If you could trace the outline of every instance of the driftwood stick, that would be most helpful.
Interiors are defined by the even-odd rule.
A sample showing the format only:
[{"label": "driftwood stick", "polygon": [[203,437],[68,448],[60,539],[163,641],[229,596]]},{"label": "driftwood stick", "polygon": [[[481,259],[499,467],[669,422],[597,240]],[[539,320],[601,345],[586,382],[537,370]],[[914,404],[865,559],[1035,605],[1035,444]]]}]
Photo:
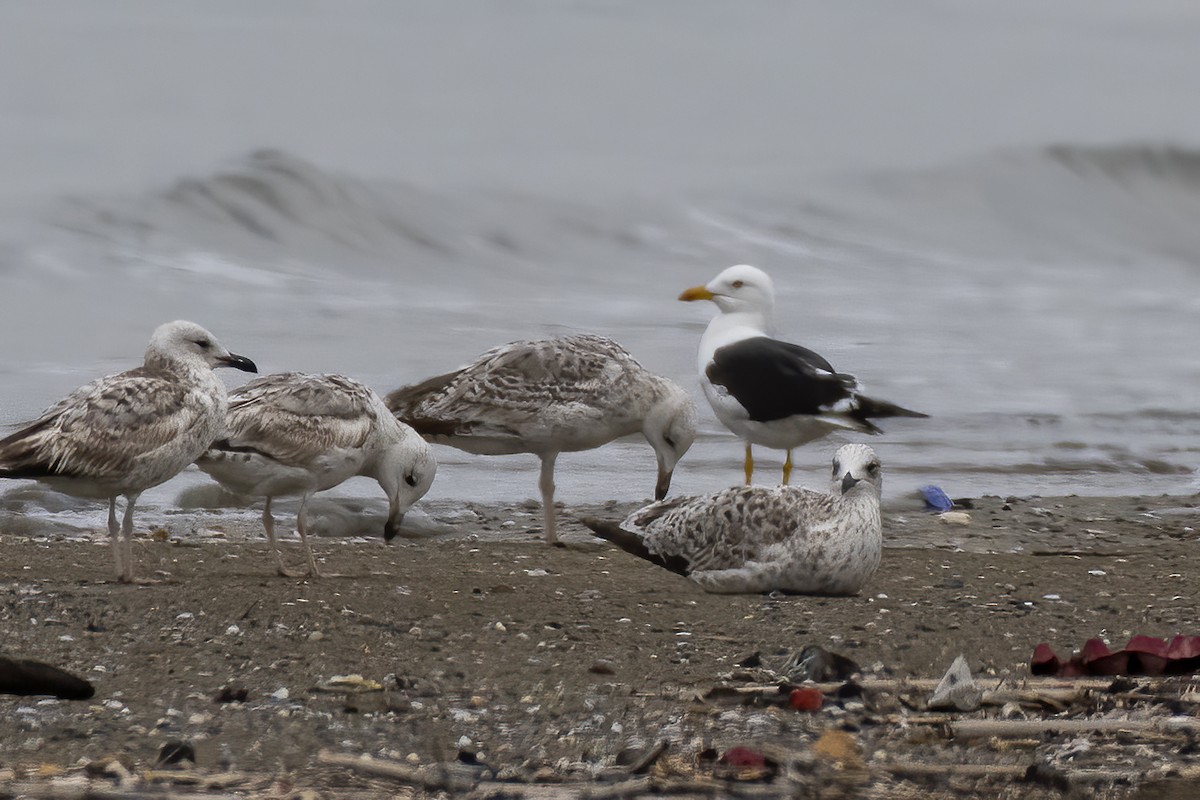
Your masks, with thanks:
[{"label": "driftwood stick", "polygon": [[[982,779],[980,778],[1024,779],[1031,765],[964,764],[960,763],[937,764],[894,762],[873,765],[891,774],[916,778],[927,777],[937,778],[952,777]],[[1142,770],[1126,769],[1098,768],[1063,770],[1061,775],[1073,783],[1105,783],[1124,782],[1135,785],[1145,780],[1145,774]],[[1200,767],[1186,767],[1171,776],[1175,779],[1194,779],[1200,775]]]},{"label": "driftwood stick", "polygon": [[198,770],[158,770],[150,769],[140,773],[143,780],[150,782],[164,782],[182,785],[201,785],[207,788],[222,788],[243,784],[255,777],[246,773],[224,772],[217,772],[211,773]]},{"label": "driftwood stick", "polygon": [[[646,776],[605,786],[596,786],[576,787],[577,797],[593,800],[610,800],[643,794],[651,790],[652,780]],[[567,789],[569,785],[559,785],[561,789]]]},{"label": "driftwood stick", "polygon": [[920,777],[934,777],[951,776],[967,778],[984,778],[997,777],[1009,779],[1014,778],[1023,778],[1028,769],[1028,765],[964,764],[960,763],[938,764],[893,762],[871,765],[893,774]]},{"label": "driftwood stick", "polygon": [[[1047,687],[1032,689],[1002,688],[984,690],[981,699],[982,705],[1001,706],[1011,702],[1026,704],[1046,705],[1058,708],[1063,708],[1082,699],[1086,690],[1078,688]],[[719,687],[701,696],[701,700],[718,700],[724,697],[729,699],[758,697],[768,702],[774,700],[782,701],[786,696],[777,684],[768,686]],[[921,693],[932,689],[914,685],[918,682],[891,684],[887,690],[896,692],[911,691]],[[804,684],[823,692],[833,692],[845,684]],[[878,687],[860,684],[865,693],[882,690]],[[1129,699],[1138,699],[1141,695],[1131,695]]]},{"label": "driftwood stick", "polygon": [[1167,733],[1200,733],[1200,719],[1192,717],[1173,716],[1137,720],[1104,718],[1091,720],[1078,719],[1012,720],[984,719],[966,719],[947,722],[951,733],[955,738],[966,739],[988,737],[1021,737],[1034,736],[1046,733],[1108,733],[1124,731],[1132,733],[1149,732],[1158,734]]},{"label": "driftwood stick", "polygon": [[[1114,677],[1069,679],[1049,677],[1003,678],[976,678],[976,682],[985,692],[1041,693],[1051,695],[1077,693],[1087,690],[1106,690],[1112,685]],[[865,691],[933,691],[942,679],[911,678],[865,678],[854,682]],[[1132,678],[1146,691],[1152,691],[1167,686],[1188,684],[1187,676],[1151,677],[1137,676]],[[733,694],[770,694],[779,692],[782,684],[766,684],[722,688],[721,691]],[[834,692],[845,685],[846,681],[803,683],[823,692]]]},{"label": "driftwood stick", "polygon": [[317,757],[318,763],[346,768],[372,775],[389,778],[405,783],[435,790],[464,791],[472,788],[476,782],[458,779],[442,769],[415,768],[389,760],[332,753],[327,751],[321,751]]},{"label": "driftwood stick", "polygon": [[659,741],[645,753],[634,763],[630,765],[628,771],[632,774],[639,775],[647,771],[663,754],[668,748],[669,742],[664,739]]},{"label": "driftwood stick", "polygon": [[108,781],[28,783],[17,783],[6,786],[3,791],[12,793],[14,797],[26,798],[30,800],[240,800],[240,795],[204,793],[164,793],[161,787],[152,787],[144,789],[122,788],[113,787]]}]

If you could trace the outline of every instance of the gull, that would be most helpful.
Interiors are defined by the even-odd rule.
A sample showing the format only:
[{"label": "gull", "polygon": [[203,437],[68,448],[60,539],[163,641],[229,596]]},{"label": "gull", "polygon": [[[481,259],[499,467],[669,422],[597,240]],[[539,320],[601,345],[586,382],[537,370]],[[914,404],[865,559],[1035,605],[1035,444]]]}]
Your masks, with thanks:
[{"label": "gull", "polygon": [[781,483],[788,485],[792,468],[792,449],[840,429],[875,434],[882,432],[871,419],[896,416],[924,418],[928,415],[862,395],[856,377],[836,371],[825,358],[806,348],[773,338],[774,286],[769,276],[761,270],[744,264],[726,269],[707,284],[687,289],[678,298],[683,301],[712,300],[721,312],[712,319],[701,338],[698,357],[699,378],[705,395],[720,422],[745,442],[744,480],[750,484],[753,472],[752,444],[787,450]]},{"label": "gull", "polygon": [[841,446],[833,458],[831,494],[795,487],[738,486],[703,496],[677,498],[648,505],[618,523],[593,519],[582,520],[599,536],[636,555],[685,576],[711,593],[758,593],[776,591],[808,594],[855,595],[880,565],[882,542],[880,507],[881,472],[879,459],[871,448],[858,443]]},{"label": "gull", "polygon": [[[354,379],[334,374],[309,374],[292,372],[267,375],[247,383],[230,394],[226,435],[214,443],[197,461],[197,466],[235,494],[266,497],[262,521],[280,575],[289,577],[322,576],[307,538],[304,508],[313,493],[335,487],[351,477],[360,475],[375,479],[390,499],[383,537],[389,542],[397,533],[404,514],[428,491],[435,477],[436,463],[430,446],[413,429],[395,419],[376,392]],[[274,533],[273,498],[290,495],[301,495],[296,524],[307,557],[307,571],[296,573],[285,568]]]},{"label": "gull", "polygon": [[582,334],[558,338],[514,342],[489,350],[468,366],[395,390],[387,396],[387,404],[396,416],[433,442],[447,444],[467,452],[488,455],[531,453],[541,458],[540,478],[546,541],[557,543],[553,472],[559,453],[592,449],[623,436],[640,432],[656,452],[658,467],[655,497],[661,499],[668,492],[674,468],[695,439],[696,411],[686,392],[675,383],[647,371],[620,344],[601,336]]},{"label": "gull", "polygon": [[[0,441],[0,477],[35,479],[70,495],[109,500],[108,522],[118,582],[134,582],[131,545],[134,505],[142,492],[173,477],[196,459],[223,430],[228,396],[224,385],[211,368],[225,366],[256,373],[253,361],[231,353],[201,326],[185,320],[161,324],[153,333],[141,367],[94,380],[47,409],[38,419]],[[126,499],[122,524],[117,524],[116,499],[120,495]]]}]

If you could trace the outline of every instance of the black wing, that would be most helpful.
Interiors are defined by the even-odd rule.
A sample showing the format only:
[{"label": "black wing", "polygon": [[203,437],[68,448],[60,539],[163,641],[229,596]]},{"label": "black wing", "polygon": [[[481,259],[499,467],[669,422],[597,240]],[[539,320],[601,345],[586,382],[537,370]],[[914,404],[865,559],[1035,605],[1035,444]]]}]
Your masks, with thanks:
[{"label": "black wing", "polygon": [[715,385],[723,387],[745,408],[753,421],[765,422],[797,415],[817,415],[831,411],[840,402],[849,401],[858,383],[853,376],[838,373],[821,355],[801,346],[762,336],[748,338],[717,349],[706,371],[707,378]]}]

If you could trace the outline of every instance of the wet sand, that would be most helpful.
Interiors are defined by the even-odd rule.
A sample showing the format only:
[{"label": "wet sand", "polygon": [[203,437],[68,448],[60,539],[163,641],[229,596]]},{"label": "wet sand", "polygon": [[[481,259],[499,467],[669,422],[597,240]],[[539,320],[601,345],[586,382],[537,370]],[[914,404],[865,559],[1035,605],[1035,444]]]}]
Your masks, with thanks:
[{"label": "wet sand", "polygon": [[[790,655],[811,644],[854,658],[865,680],[937,679],[960,653],[976,676],[1025,680],[1034,645],[1046,640],[1064,655],[1095,635],[1119,646],[1132,634],[1200,634],[1197,497],[1150,498],[984,498],[972,501],[969,525],[949,524],[912,507],[887,511],[883,566],[858,597],[717,596],[589,537],[576,516],[621,516],[631,505],[564,509],[565,548],[549,548],[538,538],[536,509],[525,506],[474,507],[456,516],[453,534],[417,540],[318,539],[324,568],[340,577],[295,580],[276,576],[264,542],[253,529],[216,537],[166,538],[146,532],[135,544],[138,573],[163,582],[131,587],[111,582],[109,548],[96,542],[0,534],[0,623],[6,655],[49,662],[90,679],[97,689],[93,700],[75,702],[0,696],[0,798],[80,786],[86,763],[119,755],[131,774],[117,796],[136,796],[165,741],[186,740],[194,745],[197,771],[252,776],[223,789],[186,788],[222,796],[291,797],[422,796],[440,784],[383,779],[317,761],[318,753],[366,755],[412,767],[453,764],[449,793],[491,796],[480,781],[513,780],[507,796],[563,796],[574,782],[611,779],[619,757],[665,740],[668,747],[642,780],[691,780],[697,793],[796,794],[799,777],[747,783],[728,780],[710,758],[737,745],[805,751],[828,729],[846,729],[858,751],[855,770],[837,762],[838,781],[819,780],[813,796],[1060,797],[1065,785],[1013,776],[1034,763],[1057,764],[1080,796],[1171,796],[1170,770],[1191,770],[1200,760],[1174,736],[1124,741],[1117,736],[1044,735],[1018,747],[958,742],[939,727],[911,723],[924,713],[902,690],[854,702],[828,693],[824,709],[807,715],[761,699],[748,705],[703,697],[714,688],[771,684]],[[993,764],[1004,774],[912,778],[887,766],[902,762]],[[1103,781],[1072,775],[1113,749],[1140,778]],[[383,691],[325,686],[333,677],[357,674]],[[1183,701],[1171,709],[1138,706],[1131,714],[1196,713],[1200,705]],[[222,690],[245,691],[245,702],[215,702]],[[299,565],[300,549],[288,540],[284,555]],[[117,791],[112,773],[92,784]],[[1162,690],[1185,697],[1186,682]]]}]

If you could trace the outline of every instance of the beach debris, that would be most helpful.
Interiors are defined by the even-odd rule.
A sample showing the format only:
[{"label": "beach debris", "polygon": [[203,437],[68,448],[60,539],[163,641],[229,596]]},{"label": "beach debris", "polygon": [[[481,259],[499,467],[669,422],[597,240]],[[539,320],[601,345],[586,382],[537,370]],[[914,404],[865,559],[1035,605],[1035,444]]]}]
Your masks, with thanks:
[{"label": "beach debris", "polygon": [[971,521],[971,517],[969,513],[965,511],[947,511],[937,515],[937,518],[943,523],[947,524],[964,526],[969,525]]},{"label": "beach debris", "polygon": [[926,485],[918,489],[918,492],[924,501],[926,510],[940,512],[947,512],[954,508],[954,503],[944,491],[939,487],[935,485]]},{"label": "beach debris", "polygon": [[716,777],[730,780],[750,782],[771,780],[775,775],[779,764],[760,750],[743,746],[735,746],[725,751],[718,760],[718,769],[714,771]]},{"label": "beach debris", "polygon": [[763,767],[767,763],[765,755],[759,751],[743,746],[735,746],[724,752],[719,759],[721,763],[736,767]]},{"label": "beach debris", "polygon": [[780,669],[780,674],[795,684],[810,681],[819,683],[833,681],[844,681],[860,671],[859,665],[851,659],[843,655],[829,651],[819,645],[807,645],[797,653],[788,658]]},{"label": "beach debris", "polygon": [[20,696],[47,695],[69,700],[85,700],[93,697],[95,693],[93,685],[89,682],[57,667],[34,660],[16,659],[0,656],[0,693]]},{"label": "beach debris", "polygon": [[237,687],[225,686],[220,689],[212,700],[217,703],[245,703],[249,695],[249,691],[244,687]]},{"label": "beach debris", "polygon": [[815,712],[821,710],[824,700],[824,696],[820,690],[812,687],[801,687],[792,690],[789,695],[788,702],[789,707],[796,711]]},{"label": "beach debris", "polygon": [[865,770],[866,766],[863,757],[863,748],[853,735],[845,731],[836,729],[831,729],[824,732],[812,746],[813,752],[823,760],[832,762],[838,768],[844,770]]},{"label": "beach debris", "polygon": [[89,776],[108,779],[119,785],[126,784],[133,780],[135,766],[131,758],[126,754],[110,754],[89,762],[85,765],[85,771]]},{"label": "beach debris", "polygon": [[739,667],[748,669],[761,667],[763,664],[760,651],[754,651],[737,658],[734,663]]},{"label": "beach debris", "polygon": [[377,681],[365,678],[359,673],[344,675],[335,675],[314,687],[314,691],[327,692],[357,693],[383,691],[383,685]]},{"label": "beach debris", "polygon": [[669,741],[663,738],[648,748],[643,749],[627,748],[619,753],[616,759],[616,763],[625,768],[629,774],[644,774],[657,762],[667,750],[669,746]]},{"label": "beach debris", "polygon": [[935,689],[927,704],[927,708],[932,710],[945,709],[952,709],[960,711],[973,711],[979,708],[983,699],[983,691],[973,679],[965,657],[960,654],[951,665]]},{"label": "beach debris", "polygon": [[378,777],[387,778],[418,787],[436,791],[465,792],[474,788],[475,781],[462,777],[440,765],[434,765],[416,768],[391,760],[322,751],[317,754],[317,762],[329,766],[344,768]]},{"label": "beach debris", "polygon": [[1064,660],[1057,655],[1048,643],[1040,643],[1035,649],[1030,662],[1031,674],[1041,676],[1076,677],[1085,675],[1102,676],[1136,675],[1141,676],[1184,675],[1200,671],[1200,636],[1177,635],[1171,640],[1139,634],[1132,637],[1122,649],[1113,651],[1101,638],[1089,639],[1080,651]]},{"label": "beach debris", "polygon": [[183,761],[190,761],[193,765],[197,762],[194,747],[190,742],[179,740],[170,740],[162,745],[157,756],[155,766],[157,768],[164,766],[178,764]]}]

